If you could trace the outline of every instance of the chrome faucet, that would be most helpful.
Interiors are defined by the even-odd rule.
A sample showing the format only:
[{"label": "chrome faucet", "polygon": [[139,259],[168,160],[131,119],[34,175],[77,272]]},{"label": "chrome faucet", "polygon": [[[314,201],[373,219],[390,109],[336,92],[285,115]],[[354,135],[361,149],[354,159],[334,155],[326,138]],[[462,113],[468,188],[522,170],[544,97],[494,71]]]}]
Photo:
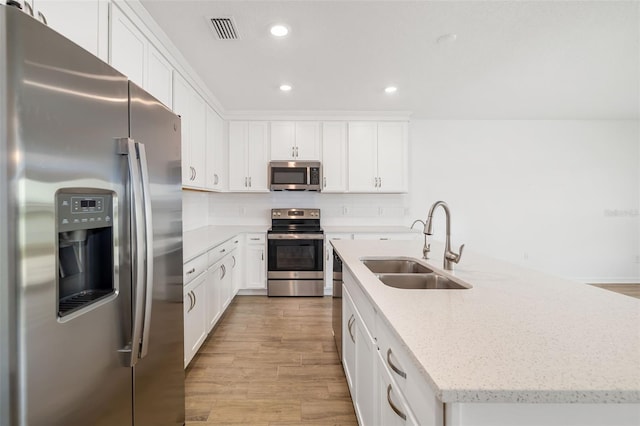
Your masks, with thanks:
[{"label": "chrome faucet", "polygon": [[423,226],[424,239],[423,254],[423,258],[425,259],[429,259],[428,254],[429,256],[430,249],[430,245],[427,240],[426,226],[425,222],[419,219],[417,219],[412,223],[411,228],[412,230],[416,223],[421,223]]},{"label": "chrome faucet", "polygon": [[432,235],[432,218],[435,210],[439,205],[444,209],[446,217],[446,237],[444,257],[444,270],[453,270],[453,264],[459,262],[463,252],[464,244],[460,246],[460,252],[457,254],[451,251],[450,232],[451,217],[449,208],[446,202],[442,201],[436,201],[431,207],[424,225],[425,245],[426,246],[426,235]]}]

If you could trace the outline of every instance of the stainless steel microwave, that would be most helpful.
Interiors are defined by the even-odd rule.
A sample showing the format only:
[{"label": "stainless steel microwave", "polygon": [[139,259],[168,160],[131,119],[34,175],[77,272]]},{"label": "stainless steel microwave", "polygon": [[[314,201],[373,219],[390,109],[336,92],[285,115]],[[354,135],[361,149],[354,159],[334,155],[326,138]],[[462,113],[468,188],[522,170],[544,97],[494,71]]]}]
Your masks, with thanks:
[{"label": "stainless steel microwave", "polygon": [[269,164],[269,186],[271,191],[280,191],[284,190],[293,191],[321,191],[321,163],[318,161],[271,161]]}]

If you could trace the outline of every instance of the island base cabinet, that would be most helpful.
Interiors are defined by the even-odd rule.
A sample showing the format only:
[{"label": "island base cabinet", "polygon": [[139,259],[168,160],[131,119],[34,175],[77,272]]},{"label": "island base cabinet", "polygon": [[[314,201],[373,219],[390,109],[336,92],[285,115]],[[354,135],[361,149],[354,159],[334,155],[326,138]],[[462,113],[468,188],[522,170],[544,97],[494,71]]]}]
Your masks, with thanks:
[{"label": "island base cabinet", "polygon": [[640,424],[640,404],[634,403],[589,404],[585,403],[565,404],[542,403],[538,404],[506,403],[454,403],[445,405],[445,426],[510,426],[514,425],[523,426],[565,426],[569,425],[592,426],[636,426]]}]

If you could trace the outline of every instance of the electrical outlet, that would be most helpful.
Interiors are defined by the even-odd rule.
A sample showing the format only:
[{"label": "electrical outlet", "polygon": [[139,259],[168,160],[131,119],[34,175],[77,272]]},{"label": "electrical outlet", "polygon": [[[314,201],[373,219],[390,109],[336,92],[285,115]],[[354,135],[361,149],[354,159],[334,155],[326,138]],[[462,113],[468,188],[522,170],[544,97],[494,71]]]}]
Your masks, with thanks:
[{"label": "electrical outlet", "polygon": [[345,206],[343,206],[343,215],[348,215],[349,213],[349,209]]},{"label": "electrical outlet", "polygon": [[528,253],[526,252],[524,252],[523,257],[525,261],[528,261],[529,257]]},{"label": "electrical outlet", "polygon": [[636,255],[635,260],[636,264],[640,264],[640,255]]}]

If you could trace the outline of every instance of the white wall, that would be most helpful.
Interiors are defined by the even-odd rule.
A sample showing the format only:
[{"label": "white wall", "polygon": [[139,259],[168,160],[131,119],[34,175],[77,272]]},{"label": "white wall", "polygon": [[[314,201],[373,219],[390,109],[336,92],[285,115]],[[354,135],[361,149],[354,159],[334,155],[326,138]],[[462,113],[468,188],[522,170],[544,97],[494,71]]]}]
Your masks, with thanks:
[{"label": "white wall", "polygon": [[[638,121],[440,121],[418,120],[411,124],[411,216],[425,215],[431,203],[442,198],[450,204],[453,217],[453,244],[466,243],[468,248],[507,260],[586,282],[639,282],[640,274],[638,263],[640,233],[639,198],[640,190],[639,135]],[[443,239],[444,225],[436,223],[436,238]],[[440,222],[444,214],[438,211]]]}]

